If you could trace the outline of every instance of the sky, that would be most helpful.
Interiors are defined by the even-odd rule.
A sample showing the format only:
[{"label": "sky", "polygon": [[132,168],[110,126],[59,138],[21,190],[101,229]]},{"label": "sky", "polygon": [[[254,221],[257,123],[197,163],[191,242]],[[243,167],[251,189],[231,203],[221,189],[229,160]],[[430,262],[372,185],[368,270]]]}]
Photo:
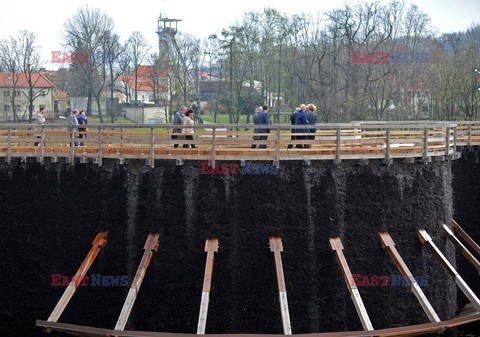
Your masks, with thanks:
[{"label": "sky", "polygon": [[[51,63],[51,51],[63,51],[62,40],[63,23],[82,5],[102,9],[113,18],[116,31],[124,41],[132,31],[140,31],[152,47],[152,52],[158,49],[156,32],[158,15],[162,12],[169,17],[184,20],[177,25],[180,31],[205,38],[212,34],[217,33],[240,20],[245,12],[260,11],[264,8],[271,7],[288,14],[311,13],[323,12],[342,7],[346,3],[352,5],[366,1],[353,0],[349,1],[341,0],[225,0],[141,0],[122,2],[115,0],[88,1],[82,0],[71,1],[59,0],[3,0],[0,12],[0,40],[15,34],[22,29],[27,29],[36,33],[45,63],[46,69],[57,69],[57,64]],[[474,23],[480,24],[480,0],[404,0],[408,4],[413,3],[429,15],[436,34],[464,31]],[[388,0],[380,0],[382,4]]]}]

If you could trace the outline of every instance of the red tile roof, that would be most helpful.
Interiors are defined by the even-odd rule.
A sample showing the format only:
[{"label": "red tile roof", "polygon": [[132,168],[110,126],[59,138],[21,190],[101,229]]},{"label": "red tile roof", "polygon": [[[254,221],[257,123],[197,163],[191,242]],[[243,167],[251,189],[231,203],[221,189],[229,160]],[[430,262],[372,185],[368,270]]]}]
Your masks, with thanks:
[{"label": "red tile roof", "polygon": [[[52,88],[54,87],[53,83],[49,80],[43,75],[39,73],[32,73],[32,83],[35,88]],[[0,72],[0,87],[9,87],[9,88],[13,87],[13,77],[12,73],[6,73]],[[24,73],[15,74],[16,80],[16,87],[21,88],[27,88],[29,87],[28,83],[27,78]]]}]

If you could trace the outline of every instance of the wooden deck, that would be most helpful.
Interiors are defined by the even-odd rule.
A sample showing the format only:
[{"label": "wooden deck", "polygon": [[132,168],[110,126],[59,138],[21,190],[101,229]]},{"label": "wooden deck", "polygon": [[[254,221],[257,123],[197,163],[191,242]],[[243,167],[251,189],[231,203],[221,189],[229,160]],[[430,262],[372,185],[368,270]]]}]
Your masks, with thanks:
[{"label": "wooden deck", "polygon": [[[291,128],[308,130],[311,126],[269,125],[270,133],[260,134],[254,132],[254,128],[259,126],[230,124],[218,125],[209,124],[197,126],[193,140],[185,140],[182,133],[173,133],[174,125],[116,125],[106,124],[89,125],[87,131],[83,132],[76,131],[74,139],[64,125],[56,124],[45,125],[42,131],[34,131],[34,124],[0,124],[0,157],[4,157],[9,164],[14,157],[36,157],[42,164],[46,158],[69,158],[72,165],[78,157],[101,164],[103,159],[109,158],[126,159],[145,159],[153,167],[155,159],[182,159],[207,161],[228,160],[258,160],[279,162],[286,160],[333,160],[339,164],[341,160],[358,159],[383,159],[389,163],[396,158],[418,158],[426,162],[430,161],[432,157],[444,157],[455,158],[457,146],[480,145],[480,124],[471,123],[427,123],[401,122],[397,123],[379,123],[317,124],[315,133],[294,133]],[[258,136],[268,136],[267,140],[253,140]],[[72,142],[79,143],[75,146],[70,146]],[[87,138],[77,138],[82,134]],[[315,139],[305,139],[313,135]],[[171,139],[175,135],[180,139]],[[258,148],[261,144],[267,148]],[[34,147],[35,141],[40,143]]]}]

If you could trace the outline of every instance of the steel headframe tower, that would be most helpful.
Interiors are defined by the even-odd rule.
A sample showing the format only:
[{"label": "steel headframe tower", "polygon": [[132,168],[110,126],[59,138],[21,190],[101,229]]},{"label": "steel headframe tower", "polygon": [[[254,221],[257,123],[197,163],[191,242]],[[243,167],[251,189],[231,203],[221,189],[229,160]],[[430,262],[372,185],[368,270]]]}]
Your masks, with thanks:
[{"label": "steel headframe tower", "polygon": [[165,64],[167,62],[173,51],[174,46],[173,46],[175,35],[177,32],[177,26],[178,22],[184,20],[178,19],[169,18],[161,13],[160,14],[158,20],[158,25],[157,32],[159,40],[159,58],[160,62]]}]

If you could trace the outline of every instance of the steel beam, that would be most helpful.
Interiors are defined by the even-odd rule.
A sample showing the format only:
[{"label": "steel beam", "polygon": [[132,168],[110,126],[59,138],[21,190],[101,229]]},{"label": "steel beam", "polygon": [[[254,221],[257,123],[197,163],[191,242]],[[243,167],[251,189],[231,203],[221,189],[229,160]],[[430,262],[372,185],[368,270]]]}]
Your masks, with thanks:
[{"label": "steel beam", "polygon": [[108,231],[103,231],[98,233],[92,243],[90,250],[74,276],[60,299],[52,312],[49,317],[47,321],[52,322],[57,322],[76,290],[78,285],[81,283],[85,275],[93,262],[102,248],[104,248],[107,242]]},{"label": "steel beam", "polygon": [[417,234],[419,239],[422,244],[426,244],[432,253],[439,261],[449,274],[453,277],[455,282],[476,309],[480,312],[480,301],[463,279],[434,243],[431,238],[428,234],[424,229],[418,229]]},{"label": "steel beam", "polygon": [[480,246],[471,238],[455,220],[451,219],[453,226],[454,230],[465,240],[476,253],[480,255]]},{"label": "steel beam", "polygon": [[349,266],[343,253],[344,248],[341,239],[338,237],[334,237],[329,239],[330,245],[332,249],[336,254],[336,258],[341,270],[351,297],[360,320],[363,327],[365,331],[370,331],[374,330],[363,302],[354,279],[349,268]]},{"label": "steel beam", "polygon": [[480,274],[480,263],[466,247],[459,240],[454,234],[450,228],[449,228],[444,224],[443,223],[443,227],[449,240],[458,248],[460,249],[462,253],[469,262],[476,268],[477,272],[479,272]]},{"label": "steel beam", "polygon": [[197,335],[204,335],[205,333],[207,318],[209,302],[209,298],[211,286],[213,270],[214,262],[214,253],[218,251],[218,239],[211,239],[205,241],[205,250],[207,254],[204,277],[202,294],[197,331]]},{"label": "steel beam", "polygon": [[281,252],[283,251],[283,247],[281,238],[277,236],[270,236],[269,240],[270,244],[270,249],[274,254],[275,263],[277,280],[279,293],[280,309],[281,312],[284,335],[292,335],[292,331],[291,326],[289,313],[287,295],[286,288],[283,270],[283,266],[281,256]]},{"label": "steel beam", "polygon": [[128,294],[114,330],[119,330],[123,331],[125,327],[134,304],[137,297],[148,267],[154,252],[158,252],[158,242],[159,234],[149,234],[146,240],[144,247],[144,253],[139,265],[134,279],[129,290]]},{"label": "steel beam", "polygon": [[395,244],[388,232],[380,232],[379,235],[383,249],[387,251],[398,269],[410,285],[411,290],[417,298],[425,313],[428,317],[431,322],[439,322],[441,321],[420,287],[402,258],[396,249]]}]

